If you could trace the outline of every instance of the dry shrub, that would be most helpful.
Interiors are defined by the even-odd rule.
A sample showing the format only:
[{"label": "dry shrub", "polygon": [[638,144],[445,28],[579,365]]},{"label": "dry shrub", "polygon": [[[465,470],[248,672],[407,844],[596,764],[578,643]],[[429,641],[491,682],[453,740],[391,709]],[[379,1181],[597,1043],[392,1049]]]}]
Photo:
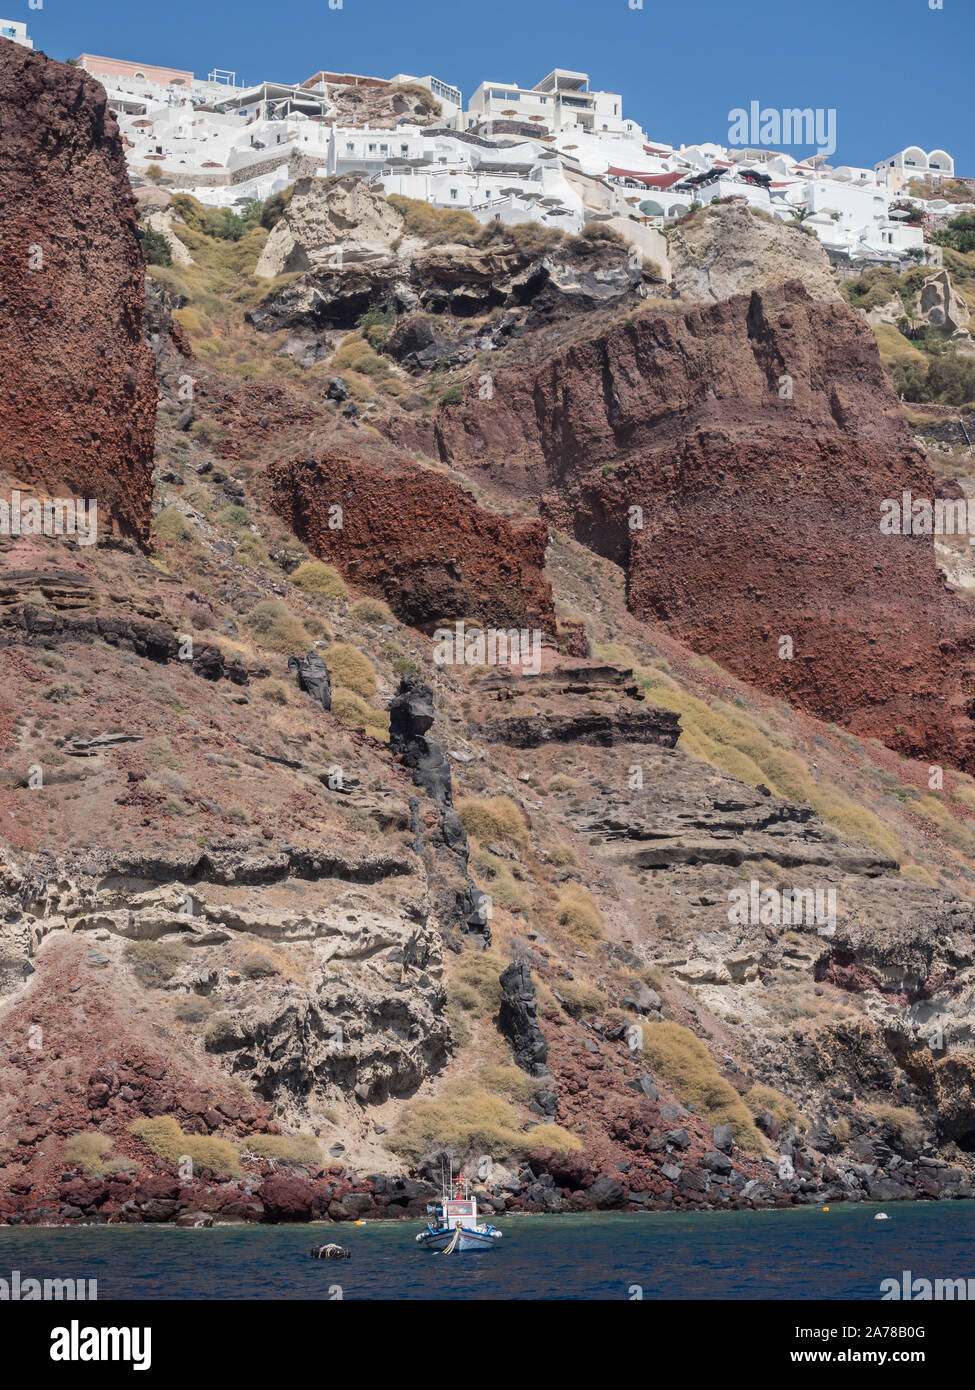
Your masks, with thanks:
[{"label": "dry shrub", "polygon": [[523,814],[518,806],[507,796],[498,796],[490,798],[463,798],[456,803],[456,810],[467,833],[485,843],[492,840],[506,840],[522,846],[528,843],[529,835]]},{"label": "dry shrub", "polygon": [[344,583],[336,568],[319,561],[310,560],[301,563],[292,573],[291,581],[308,592],[322,598],[335,599],[345,598],[347,591]]},{"label": "dry shrub", "polygon": [[759,1153],[765,1152],[765,1143],[741,1097],[727,1081],[719,1075],[714,1061],[702,1042],[690,1031],[671,1021],[642,1025],[642,1050],[651,1071],[666,1082],[683,1101],[690,1104],[712,1125],[731,1124],[738,1146],[748,1151]]},{"label": "dry shrub", "polygon": [[448,1148],[463,1161],[486,1152],[501,1160],[522,1157],[541,1147],[552,1147],[564,1152],[582,1147],[576,1137],[558,1126],[538,1126],[526,1133],[518,1132],[516,1116],[509,1103],[490,1093],[472,1079],[459,1078],[447,1083],[437,1098],[414,1100],[400,1116],[390,1136],[390,1147],[396,1152],[415,1161],[434,1148]]},{"label": "dry shrub", "polygon": [[393,612],[384,601],[368,597],[360,600],[353,605],[350,610],[350,616],[356,620],[372,624],[393,623]]},{"label": "dry shrub", "polygon": [[380,741],[389,742],[389,713],[369,707],[355,692],[339,687],[332,691],[331,713],[338,719],[351,727],[362,728],[373,737]]},{"label": "dry shrub", "polygon": [[489,1091],[499,1094],[512,1101],[527,1104],[541,1087],[543,1083],[537,1078],[531,1077],[517,1066],[504,1064],[486,1064],[479,1068],[478,1077]]},{"label": "dry shrub", "polygon": [[280,600],[263,600],[258,602],[244,621],[260,645],[270,651],[285,655],[291,655],[306,651],[311,646],[311,637],[301,620]]},{"label": "dry shrub", "polygon": [[355,693],[364,699],[369,700],[375,696],[377,689],[376,672],[369,658],[355,647],[347,643],[334,643],[325,653],[324,658],[333,685]]},{"label": "dry shrub", "polygon": [[554,1123],[543,1122],[533,1127],[529,1132],[528,1138],[532,1146],[531,1152],[538,1153],[551,1149],[564,1156],[571,1152],[580,1152],[584,1147],[581,1140],[573,1133]]},{"label": "dry shrub", "polygon": [[600,1012],[606,1005],[605,995],[590,981],[577,978],[572,980],[559,981],[556,993],[562,997],[565,1010],[574,1018],[580,1018]]},{"label": "dry shrub", "polygon": [[580,885],[569,884],[559,893],[556,903],[556,917],[572,940],[580,947],[593,945],[604,938],[603,919],[592,895]]},{"label": "dry shrub", "polygon": [[744,1102],[753,1115],[760,1110],[768,1111],[777,1122],[782,1130],[788,1130],[791,1126],[803,1132],[808,1128],[808,1122],[791,1100],[775,1088],[762,1084],[755,1084],[743,1097]]},{"label": "dry shrub", "polygon": [[921,1117],[914,1111],[906,1107],[901,1107],[886,1103],[877,1103],[865,1106],[866,1110],[882,1123],[890,1126],[896,1133],[903,1144],[913,1150],[921,1150],[928,1137],[927,1130]]},{"label": "dry shrub", "polygon": [[158,513],[153,522],[153,529],[157,537],[162,540],[175,542],[191,540],[194,535],[193,527],[181,512],[176,507],[165,507]]},{"label": "dry shrub", "polygon": [[211,1136],[186,1134],[171,1115],[136,1120],[129,1126],[130,1132],[155,1154],[174,1166],[184,1157],[189,1157],[193,1165],[194,1172],[227,1173],[235,1177],[241,1175],[237,1149],[226,1140]]},{"label": "dry shrub", "polygon": [[316,1166],[322,1163],[322,1152],[318,1142],[314,1135],[305,1132],[292,1135],[278,1135],[258,1134],[247,1136],[242,1143],[252,1155],[286,1165],[303,1165]]},{"label": "dry shrub", "polygon": [[448,989],[451,996],[463,1004],[467,1011],[478,1017],[485,1018],[493,1017],[497,1013],[502,997],[500,977],[507,965],[506,960],[494,951],[469,950],[462,953],[451,971]]},{"label": "dry shrub", "polygon": [[66,1140],[62,1150],[62,1164],[77,1167],[91,1177],[102,1177],[111,1173],[125,1170],[134,1165],[124,1158],[109,1158],[113,1143],[110,1136],[94,1131],[78,1132]]}]

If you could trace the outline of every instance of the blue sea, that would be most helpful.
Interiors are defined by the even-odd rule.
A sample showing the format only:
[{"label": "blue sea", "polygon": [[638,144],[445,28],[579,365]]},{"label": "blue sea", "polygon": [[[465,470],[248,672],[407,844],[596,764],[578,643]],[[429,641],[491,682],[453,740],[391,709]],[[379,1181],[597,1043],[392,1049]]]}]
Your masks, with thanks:
[{"label": "blue sea", "polygon": [[[164,1227],[0,1228],[0,1279],[19,1269],[20,1277],[97,1279],[98,1299],[185,1300],[389,1300],[710,1300],[875,1300],[881,1297],[881,1281],[910,1271],[915,1278],[975,1278],[975,1202],[934,1203],[810,1207],[779,1211],[515,1216],[496,1221],[504,1239],[488,1253],[440,1256],[417,1249],[414,1238],[423,1223],[410,1221],[333,1225],[240,1226],[193,1230]],[[333,1241],[351,1250],[351,1260],[333,1263],[309,1259],[310,1246]],[[882,1208],[889,1220],[874,1220]]]}]

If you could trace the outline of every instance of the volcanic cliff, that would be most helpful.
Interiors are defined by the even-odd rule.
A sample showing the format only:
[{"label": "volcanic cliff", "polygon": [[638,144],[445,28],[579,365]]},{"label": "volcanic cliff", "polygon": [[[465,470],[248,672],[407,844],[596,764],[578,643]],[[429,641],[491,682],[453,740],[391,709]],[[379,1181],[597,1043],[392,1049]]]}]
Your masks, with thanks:
[{"label": "volcanic cliff", "polygon": [[936,566],[933,535],[885,535],[880,528],[883,499],[934,498],[936,480],[911,435],[863,318],[843,302],[816,302],[797,281],[703,307],[654,305],[592,340],[580,340],[529,372],[513,367],[495,371],[490,400],[470,385],[461,404],[441,407],[436,431],[443,459],[505,491],[536,498],[548,519],[626,568],[630,608],[743,677],[815,714],[914,754],[975,769],[975,732],[969,698],[975,666],[975,623],[970,608],[953,597]]},{"label": "volcanic cliff", "polygon": [[[859,317],[831,296],[775,283],[701,307],[681,302],[599,225],[580,238],[475,223],[326,180],[304,191],[319,210],[300,235],[316,237],[354,206],[406,227],[418,245],[387,273],[302,272],[282,285],[254,275],[270,238],[266,223],[235,226],[232,246],[193,199],[173,197],[166,226],[187,253],[150,269],[151,309],[143,328],[156,360],[157,436],[151,480],[139,262],[120,151],[98,89],[78,73],[17,49],[9,60],[37,97],[24,121],[39,168],[8,189],[22,238],[33,182],[63,270],[50,281],[66,326],[56,341],[46,299],[36,305],[37,363],[12,360],[33,312],[21,262],[4,269],[19,317],[0,357],[0,391],[34,444],[27,481],[72,481],[67,430],[80,421],[100,501],[116,480],[114,517],[150,545],[0,535],[0,1222],[214,1223],[422,1215],[445,1146],[476,1179],[483,1211],[666,1210],[974,1195],[975,779],[948,765],[934,792],[928,751],[969,762],[967,607],[938,581],[929,539],[880,533],[881,498],[935,488]],[[449,617],[543,629],[536,662],[437,660],[429,626]],[[800,229],[784,227],[775,267],[811,260]],[[20,409],[21,370],[55,403],[46,417]],[[826,915],[782,915],[792,890],[825,900]],[[694,235],[713,296],[730,270]],[[761,890],[780,911],[741,916],[728,905]],[[78,225],[57,222],[56,191]],[[328,249],[299,241],[313,267]],[[94,392],[74,401],[84,369]]]},{"label": "volcanic cliff", "polygon": [[102,87],[80,69],[52,62],[43,55],[0,38],[0,336],[0,412],[3,470],[25,487],[98,501],[100,525],[145,538],[149,527],[155,405],[154,358],[143,338],[144,262],[136,232],[135,205],[126,172],[119,133]]}]

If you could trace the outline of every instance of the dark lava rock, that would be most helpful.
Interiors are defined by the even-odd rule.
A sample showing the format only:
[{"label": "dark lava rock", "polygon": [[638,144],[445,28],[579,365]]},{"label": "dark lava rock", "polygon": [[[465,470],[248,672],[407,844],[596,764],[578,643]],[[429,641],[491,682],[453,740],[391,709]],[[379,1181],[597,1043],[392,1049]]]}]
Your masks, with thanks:
[{"label": "dark lava rock", "polygon": [[329,672],[324,660],[312,650],[305,657],[293,656],[288,659],[288,671],[295,676],[299,689],[307,693],[325,710],[329,710],[331,705],[331,689]]},{"label": "dark lava rock", "polygon": [[530,966],[525,962],[513,962],[501,975],[502,996],[498,1017],[499,1028],[511,1045],[518,1065],[530,1074],[538,1076],[547,1075],[548,1044],[538,1024],[535,991],[531,978]]},{"label": "dark lava rock", "polygon": [[617,1181],[608,1177],[599,1177],[588,1190],[586,1194],[591,1205],[600,1210],[617,1209],[626,1205],[626,1197],[623,1189]]}]

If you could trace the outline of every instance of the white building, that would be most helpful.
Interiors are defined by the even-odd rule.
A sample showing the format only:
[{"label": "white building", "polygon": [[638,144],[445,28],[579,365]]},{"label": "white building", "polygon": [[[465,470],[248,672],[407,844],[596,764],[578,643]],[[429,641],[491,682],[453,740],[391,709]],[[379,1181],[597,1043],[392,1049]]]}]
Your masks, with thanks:
[{"label": "white building", "polygon": [[928,153],[916,146],[910,146],[874,166],[878,178],[883,178],[893,191],[898,191],[913,179],[937,181],[954,178],[954,160],[944,150],[936,149]]},{"label": "white building", "polygon": [[588,74],[556,68],[530,90],[512,84],[483,82],[471,97],[468,110],[468,126],[473,127],[499,120],[515,120],[538,125],[541,133],[552,135],[570,131],[580,134],[640,138],[643,133],[636,124],[623,118],[621,94],[590,91]]},{"label": "white building", "polygon": [[0,38],[4,38],[29,49],[34,49],[33,41],[28,37],[25,23],[0,18]]}]

